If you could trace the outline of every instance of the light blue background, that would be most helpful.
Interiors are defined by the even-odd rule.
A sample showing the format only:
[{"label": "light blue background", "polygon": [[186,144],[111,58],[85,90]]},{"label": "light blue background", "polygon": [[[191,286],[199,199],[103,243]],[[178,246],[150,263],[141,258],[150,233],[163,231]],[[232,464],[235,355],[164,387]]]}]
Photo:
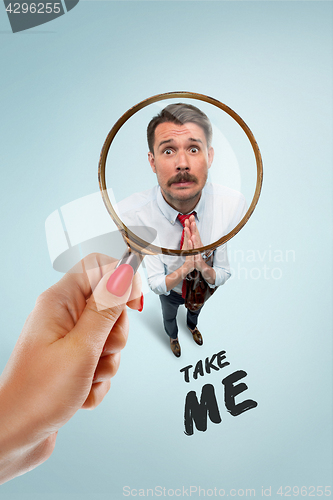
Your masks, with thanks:
[{"label": "light blue background", "polygon": [[[179,333],[183,352],[179,361],[171,355],[162,325],[158,297],[148,293],[143,314],[130,312],[130,336],[118,373],[104,402],[94,413],[81,411],[59,432],[56,448],[51,458],[39,468],[0,487],[1,500],[121,499],[123,486],[134,488],[179,488],[193,486],[205,488],[256,488],[256,496],[261,496],[261,487],[272,487],[272,498],[282,498],[275,493],[279,486],[331,486],[332,454],[331,242],[332,184],[332,2],[223,2],[153,2],[82,1],[70,13],[37,29],[12,35],[3,4],[0,8],[1,106],[1,339],[0,370],[4,366],[37,296],[61,277],[52,268],[47,250],[44,226],[46,218],[60,206],[96,191],[99,152],[110,127],[129,107],[154,94],[176,90],[188,90],[213,96],[237,111],[254,132],[264,159],[264,183],[262,196],[253,217],[229,245],[234,277],[206,305],[199,323],[205,342],[202,349],[195,345],[183,327]],[[184,397],[189,390],[199,391],[206,382],[214,384],[223,422],[218,425],[208,422],[208,431],[188,437],[183,432]],[[256,400],[259,406],[235,418],[225,412],[221,379],[238,369],[246,370],[248,391],[242,395]],[[186,384],[178,370],[225,348],[230,367]],[[273,260],[282,255],[283,263]],[[248,256],[256,254],[254,263]]]}]

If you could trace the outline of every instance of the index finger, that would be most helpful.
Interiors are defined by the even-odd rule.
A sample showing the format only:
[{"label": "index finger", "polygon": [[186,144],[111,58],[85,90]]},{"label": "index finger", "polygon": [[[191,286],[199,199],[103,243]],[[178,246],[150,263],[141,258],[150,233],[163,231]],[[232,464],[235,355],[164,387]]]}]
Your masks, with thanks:
[{"label": "index finger", "polygon": [[190,240],[191,236],[191,233],[189,227],[185,226],[184,229],[184,241],[181,249],[183,250],[187,250],[188,248],[188,244]]}]

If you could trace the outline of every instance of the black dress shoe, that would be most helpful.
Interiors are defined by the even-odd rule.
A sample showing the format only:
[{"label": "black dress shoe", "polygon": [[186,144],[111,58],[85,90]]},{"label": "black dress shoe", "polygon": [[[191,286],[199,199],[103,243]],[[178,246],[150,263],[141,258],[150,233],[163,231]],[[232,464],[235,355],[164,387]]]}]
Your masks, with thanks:
[{"label": "black dress shoe", "polygon": [[180,345],[179,344],[178,339],[173,341],[172,340],[170,337],[170,346],[173,353],[176,357],[180,357],[181,353]]},{"label": "black dress shoe", "polygon": [[201,334],[197,327],[196,326],[193,330],[188,327],[187,327],[191,332],[194,340],[199,346],[203,345],[203,339]]}]

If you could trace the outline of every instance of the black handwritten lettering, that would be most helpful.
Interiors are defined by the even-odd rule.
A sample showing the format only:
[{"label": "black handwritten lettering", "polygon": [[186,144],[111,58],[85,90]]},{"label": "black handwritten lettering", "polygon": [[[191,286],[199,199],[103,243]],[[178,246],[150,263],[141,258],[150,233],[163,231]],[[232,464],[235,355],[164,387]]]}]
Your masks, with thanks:
[{"label": "black handwritten lettering", "polygon": [[[218,371],[231,363],[224,361],[226,358],[226,352],[224,350],[212,355],[210,360],[208,356],[205,360],[205,364],[203,365],[203,361],[199,360],[196,364],[194,369],[192,373],[193,379],[194,377],[195,381],[200,373],[200,376],[204,376],[204,371],[203,366],[205,367],[205,373],[210,374],[212,370]],[[190,383],[190,370],[194,365],[188,365],[183,368],[179,371],[184,374],[184,378],[185,382]],[[217,366],[214,364],[214,360],[217,364]]]},{"label": "black handwritten lettering", "polygon": [[223,350],[216,354],[217,358],[217,363],[220,369],[221,368],[222,368],[229,365],[231,363],[227,362],[223,362],[224,359],[226,359],[226,355],[225,357],[226,351]]},{"label": "black handwritten lettering", "polygon": [[184,378],[185,382],[189,382],[189,369],[194,365],[189,365],[185,367],[180,370],[180,372],[185,372],[184,374]]},{"label": "black handwritten lettering", "polygon": [[199,361],[198,361],[195,367],[193,374],[193,378],[196,379],[197,379],[199,373],[202,376],[204,376],[203,365],[201,360]]},{"label": "black handwritten lettering", "polygon": [[233,385],[244,377],[248,374],[243,370],[239,370],[222,379],[222,383],[225,389],[224,394],[224,399],[227,410],[232,416],[237,416],[244,412],[257,406],[257,402],[249,399],[237,404],[235,402],[235,397],[239,394],[243,392],[248,389],[247,385],[245,383],[241,383],[237,385]]},{"label": "black handwritten lettering", "polygon": [[184,420],[185,428],[185,434],[189,435],[193,435],[193,420],[198,431],[207,431],[207,413],[212,423],[219,423],[222,421],[220,415],[213,385],[207,384],[203,386],[199,404],[195,391],[191,391],[187,394],[185,402]]},{"label": "black handwritten lettering", "polygon": [[205,367],[206,373],[210,374],[212,368],[213,369],[217,371],[220,369],[214,365],[213,364],[214,359],[215,361],[216,355],[215,353],[211,358],[210,361],[208,357],[205,360]]}]

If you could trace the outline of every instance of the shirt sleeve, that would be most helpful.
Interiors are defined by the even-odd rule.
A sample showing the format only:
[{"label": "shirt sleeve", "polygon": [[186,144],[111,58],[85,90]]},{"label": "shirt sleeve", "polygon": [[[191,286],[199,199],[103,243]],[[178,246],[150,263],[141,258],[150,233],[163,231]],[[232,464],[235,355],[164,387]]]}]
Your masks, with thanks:
[{"label": "shirt sleeve", "polygon": [[[224,244],[216,249],[214,253],[213,268],[216,274],[215,283],[213,284],[207,283],[210,288],[214,288],[224,284],[231,276],[230,268],[227,251],[227,244]],[[237,206],[233,208],[233,215],[232,222],[229,228],[229,232],[239,223],[246,213],[247,209],[247,205],[244,196],[239,194],[239,198],[237,202]]]},{"label": "shirt sleeve", "polygon": [[216,249],[214,253],[213,268],[215,271],[216,275],[214,284],[207,283],[210,288],[214,288],[224,284],[230,277],[231,275],[227,252],[227,244],[224,244]]},{"label": "shirt sleeve", "polygon": [[145,257],[145,264],[147,272],[148,280],[148,284],[151,290],[155,293],[159,295],[163,294],[165,295],[169,295],[171,291],[167,291],[166,282],[165,277],[166,279],[167,272],[166,268],[159,255],[151,255]]}]

